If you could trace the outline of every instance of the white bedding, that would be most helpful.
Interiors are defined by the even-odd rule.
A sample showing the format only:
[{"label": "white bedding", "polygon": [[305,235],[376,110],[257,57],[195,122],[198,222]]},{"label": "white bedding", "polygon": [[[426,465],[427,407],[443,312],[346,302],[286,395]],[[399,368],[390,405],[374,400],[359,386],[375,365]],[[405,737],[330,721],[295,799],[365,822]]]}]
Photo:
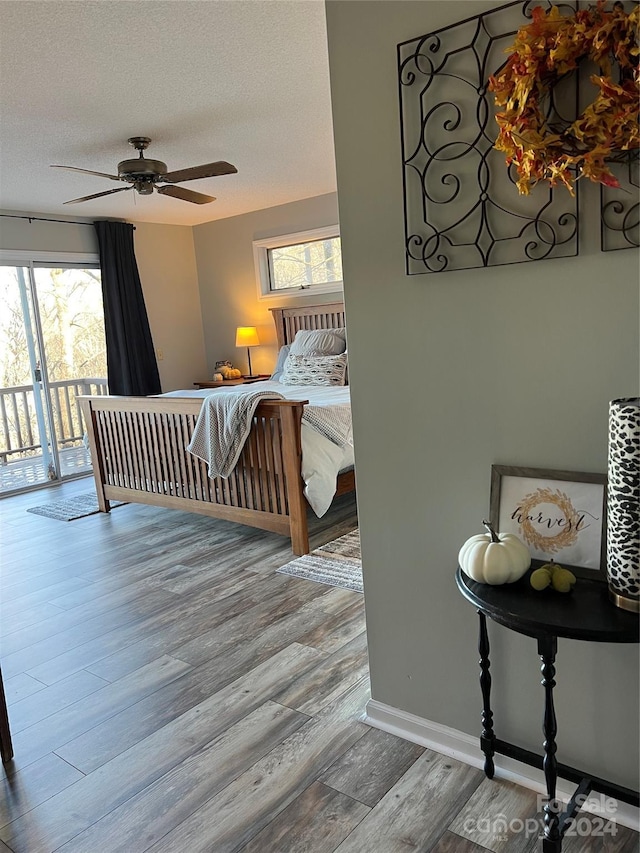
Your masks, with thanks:
[{"label": "white bedding", "polygon": [[[301,431],[302,451],[302,476],[305,483],[305,497],[318,517],[323,517],[335,496],[337,474],[352,467],[354,463],[353,445],[350,437],[342,447],[303,422]],[[205,397],[212,394],[223,394],[246,393],[248,388],[275,392],[290,400],[308,400],[311,406],[343,406],[350,403],[349,386],[298,386],[284,385],[279,382],[267,380],[249,385],[238,385],[215,389],[179,390],[165,393],[159,396],[168,397]]]}]

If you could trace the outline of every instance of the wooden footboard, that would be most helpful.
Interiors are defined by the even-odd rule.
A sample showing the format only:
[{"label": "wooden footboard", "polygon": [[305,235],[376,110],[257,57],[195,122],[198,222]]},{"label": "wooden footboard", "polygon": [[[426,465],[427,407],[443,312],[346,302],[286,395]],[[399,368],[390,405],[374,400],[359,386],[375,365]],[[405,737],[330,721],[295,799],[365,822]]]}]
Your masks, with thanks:
[{"label": "wooden footboard", "polygon": [[108,513],[110,500],[138,502],[195,512],[244,524],[290,536],[294,553],[300,555],[310,551],[301,470],[300,426],[303,404],[289,401],[264,401],[256,408],[250,433],[237,464],[229,478],[209,478],[206,463],[186,451],[202,404],[202,398],[89,396],[80,398],[87,431],[100,510]]}]

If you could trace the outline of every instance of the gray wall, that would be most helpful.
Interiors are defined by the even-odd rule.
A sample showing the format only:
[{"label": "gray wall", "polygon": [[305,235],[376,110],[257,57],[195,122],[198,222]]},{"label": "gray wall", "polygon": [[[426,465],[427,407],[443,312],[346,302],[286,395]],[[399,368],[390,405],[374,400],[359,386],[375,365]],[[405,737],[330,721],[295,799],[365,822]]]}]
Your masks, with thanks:
[{"label": "gray wall", "polygon": [[[459,596],[454,583],[458,549],[467,537],[481,531],[488,509],[491,463],[600,472],[606,471],[608,400],[638,393],[638,257],[635,251],[601,254],[596,215],[585,216],[580,257],[435,275],[404,275],[402,177],[396,63],[396,44],[487,9],[487,1],[446,3],[328,0],[327,13],[341,231],[343,248],[358,489],[373,697],[383,703],[474,735],[479,733],[480,697],[478,683],[475,611]],[[560,760],[633,787],[638,788],[638,653],[635,647],[559,641],[557,701]],[[540,751],[542,694],[535,642],[492,625],[495,718],[498,736]],[[597,211],[598,189],[583,186],[584,209]]]},{"label": "gray wall", "polygon": [[158,358],[158,365],[163,391],[192,388],[194,382],[206,375],[206,363],[199,291],[192,228],[188,226],[142,223],[137,223],[134,238],[135,250],[154,344]]},{"label": "gray wall", "polygon": [[[241,325],[254,325],[258,328],[261,345],[251,351],[253,372],[271,373],[277,354],[275,331],[269,308],[309,302],[329,302],[342,297],[339,293],[304,298],[288,296],[272,301],[258,301],[252,241],[338,223],[337,195],[332,193],[193,227],[137,223],[134,238],[136,254],[154,345],[163,356],[158,365],[163,391],[192,387],[195,381],[211,377],[216,360],[228,359],[245,371],[248,367],[246,349],[235,348],[235,328]],[[0,220],[0,249],[97,253],[97,241],[90,219],[84,225],[7,218]],[[33,213],[35,217],[48,215]]]},{"label": "gray wall", "polygon": [[[192,387],[192,383],[206,374],[203,332],[192,231],[191,227],[137,223],[134,238],[135,251],[154,345],[163,357],[158,363],[163,391]],[[84,225],[82,218],[76,217],[68,223],[12,218],[0,218],[0,250],[98,254],[97,238],[90,219]],[[31,212],[34,217],[62,219],[61,217]]]},{"label": "gray wall", "polygon": [[[309,302],[329,302],[342,297],[338,294],[303,298],[289,296],[273,301],[258,301],[252,241],[338,223],[337,195],[332,193],[193,227],[137,223],[134,238],[136,253],[154,345],[163,357],[158,363],[163,391],[192,387],[194,381],[211,377],[216,360],[229,359],[245,372],[247,368],[246,349],[235,349],[235,328],[241,325],[256,325],[262,344],[251,352],[253,372],[271,373],[275,364],[277,352],[274,326],[269,308]],[[97,242],[92,224],[68,224],[7,218],[0,220],[0,249],[97,253]],[[33,213],[33,217],[48,215]]]},{"label": "gray wall", "polygon": [[235,349],[235,331],[237,326],[257,326],[261,346],[251,352],[253,373],[271,373],[275,364],[277,351],[274,327],[269,308],[308,302],[329,302],[341,296],[336,293],[310,299],[291,298],[258,301],[252,241],[338,223],[337,196],[333,193],[199,225],[193,228],[208,367],[211,374],[217,360],[228,359],[245,372],[247,368],[247,349]]},{"label": "gray wall", "polygon": [[[98,254],[97,238],[91,220],[75,217],[68,222],[53,222],[49,219],[64,220],[65,217],[32,212],[0,210],[3,215],[0,219],[0,249],[7,250]],[[24,219],[30,215],[43,218]]]}]

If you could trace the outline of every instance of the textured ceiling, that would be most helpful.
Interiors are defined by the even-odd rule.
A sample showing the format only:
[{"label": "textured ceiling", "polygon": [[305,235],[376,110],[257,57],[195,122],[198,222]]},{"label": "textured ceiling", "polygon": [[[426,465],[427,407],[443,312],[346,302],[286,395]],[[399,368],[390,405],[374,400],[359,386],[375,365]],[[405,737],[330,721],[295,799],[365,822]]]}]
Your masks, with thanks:
[{"label": "textured ceiling", "polygon": [[[336,191],[324,6],[322,0],[71,0],[3,0],[0,4],[0,203],[1,209],[191,225]],[[133,135],[153,138],[146,156],[164,161],[170,171],[224,159],[236,165],[239,174],[191,181],[183,186],[217,197],[217,202],[201,206],[158,195],[140,196],[132,191],[65,207],[63,201],[119,187],[105,178],[48,168],[52,164],[63,164],[114,174],[119,161],[136,155],[126,140]]]}]

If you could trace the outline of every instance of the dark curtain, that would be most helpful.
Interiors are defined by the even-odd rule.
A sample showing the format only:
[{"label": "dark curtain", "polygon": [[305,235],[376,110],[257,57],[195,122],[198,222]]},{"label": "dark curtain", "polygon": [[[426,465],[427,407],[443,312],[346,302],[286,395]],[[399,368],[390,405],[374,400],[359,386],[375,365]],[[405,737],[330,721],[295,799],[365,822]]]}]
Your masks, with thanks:
[{"label": "dark curtain", "polygon": [[128,223],[108,221],[98,221],[94,223],[98,239],[104,308],[109,390],[110,394],[142,396],[160,393],[161,388],[153,344],[134,251],[133,232],[135,227]]}]

